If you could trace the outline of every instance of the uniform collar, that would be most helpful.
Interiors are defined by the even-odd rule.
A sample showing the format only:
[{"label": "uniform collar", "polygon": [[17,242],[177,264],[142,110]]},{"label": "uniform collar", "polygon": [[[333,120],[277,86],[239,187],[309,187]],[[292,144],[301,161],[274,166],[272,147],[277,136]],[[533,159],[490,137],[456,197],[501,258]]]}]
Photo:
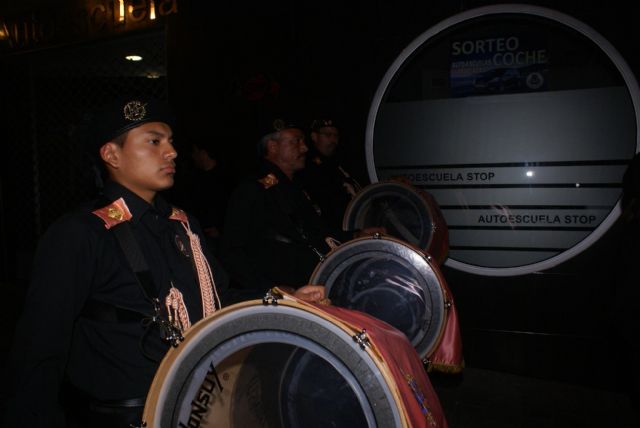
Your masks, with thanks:
[{"label": "uniform collar", "polygon": [[139,222],[140,220],[147,211],[151,210],[155,211],[163,217],[168,217],[171,213],[171,207],[162,196],[156,194],[153,204],[150,204],[136,194],[120,184],[110,180],[105,183],[103,192],[104,196],[111,202],[120,198],[124,199],[128,208],[132,215],[131,221],[135,223]]}]

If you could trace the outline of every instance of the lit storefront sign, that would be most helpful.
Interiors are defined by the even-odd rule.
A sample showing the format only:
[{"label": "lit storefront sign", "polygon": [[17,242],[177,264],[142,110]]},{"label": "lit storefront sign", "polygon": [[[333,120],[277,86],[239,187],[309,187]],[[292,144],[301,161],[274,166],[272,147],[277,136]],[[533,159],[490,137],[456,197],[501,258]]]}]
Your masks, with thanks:
[{"label": "lit storefront sign", "polygon": [[0,50],[15,51],[37,48],[58,43],[62,43],[146,28],[154,26],[164,17],[178,12],[178,0],[88,0],[72,5],[61,6],[44,10],[21,14],[13,17],[0,17]]}]

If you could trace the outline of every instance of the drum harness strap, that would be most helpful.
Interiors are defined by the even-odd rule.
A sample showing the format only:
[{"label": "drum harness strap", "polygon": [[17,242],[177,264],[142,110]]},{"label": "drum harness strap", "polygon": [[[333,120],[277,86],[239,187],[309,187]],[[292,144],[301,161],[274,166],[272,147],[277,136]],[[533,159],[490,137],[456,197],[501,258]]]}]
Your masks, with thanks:
[{"label": "drum harness strap", "polygon": [[160,300],[157,294],[153,279],[143,254],[128,222],[124,222],[111,227],[111,228],[129,264],[135,275],[136,280],[144,296],[153,305],[153,313],[149,314],[103,302],[91,299],[86,302],[82,312],[83,316],[96,321],[119,322],[125,322],[142,321],[142,325],[147,329],[156,324],[159,328],[161,339],[176,348],[183,339],[182,332],[178,320],[173,317],[170,311],[167,317],[163,316]]},{"label": "drum harness strap", "polygon": [[[113,231],[133,271],[146,299],[152,303],[153,307],[153,315],[145,317],[142,321],[144,327],[149,327],[155,324],[159,327],[161,338],[166,342],[175,347],[184,339],[177,317],[173,317],[170,310],[166,319],[162,316],[160,300],[157,294],[150,271],[143,254],[128,222],[125,222],[113,227]],[[175,298],[172,294],[174,288],[172,283],[171,291],[168,297]]]}]

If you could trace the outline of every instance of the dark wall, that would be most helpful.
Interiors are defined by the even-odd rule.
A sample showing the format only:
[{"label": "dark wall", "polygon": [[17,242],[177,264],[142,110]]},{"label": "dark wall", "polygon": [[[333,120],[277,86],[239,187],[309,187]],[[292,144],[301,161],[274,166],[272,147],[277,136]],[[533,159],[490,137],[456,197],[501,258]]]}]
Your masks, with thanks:
[{"label": "dark wall", "polygon": [[[364,134],[369,106],[383,74],[399,54],[413,39],[443,19],[468,9],[495,3],[478,1],[312,2],[289,1],[255,5],[237,3],[183,4],[169,28],[170,98],[180,109],[186,134],[196,138],[218,138],[239,175],[243,174],[251,163],[255,142],[263,129],[265,119],[282,113],[310,119],[317,111],[328,111],[342,118],[344,138],[342,150],[350,166],[363,182],[367,178],[364,160]],[[616,365],[629,366],[629,339],[624,337],[626,330],[616,325],[620,308],[618,283],[625,274],[620,261],[625,225],[618,224],[595,245],[569,262],[545,272],[510,278],[482,277],[444,268],[445,275],[454,293],[461,318],[467,365],[624,390],[626,372],[615,370]],[[530,3],[558,10],[584,22],[600,33],[617,48],[636,73],[640,65],[634,44],[638,30],[628,9],[620,2],[547,1]]]},{"label": "dark wall", "polygon": [[[186,134],[198,139],[204,124],[231,124],[217,129],[223,146],[239,170],[244,170],[246,156],[252,157],[255,140],[260,136],[268,119],[278,115],[296,116],[307,122],[320,111],[339,117],[344,125],[342,150],[349,165],[364,182],[367,176],[364,161],[364,135],[368,110],[375,91],[386,70],[405,47],[415,38],[443,19],[472,8],[497,3],[488,1],[428,1],[406,0],[390,2],[344,2],[328,1],[214,2],[181,2],[178,14],[171,17],[168,35],[168,50],[171,99],[181,113]],[[527,2],[558,10],[582,20],[604,36],[618,49],[635,70],[638,65],[632,41],[637,30],[621,1],[615,3],[566,1]]]}]

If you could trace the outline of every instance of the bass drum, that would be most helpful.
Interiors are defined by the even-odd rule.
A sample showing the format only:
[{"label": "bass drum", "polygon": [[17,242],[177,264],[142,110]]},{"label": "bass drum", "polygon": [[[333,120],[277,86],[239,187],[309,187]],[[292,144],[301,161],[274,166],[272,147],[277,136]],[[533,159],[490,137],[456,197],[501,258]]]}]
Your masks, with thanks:
[{"label": "bass drum", "polygon": [[358,193],[347,207],[343,220],[343,230],[355,230],[370,227],[385,227],[388,234],[411,244],[425,251],[432,256],[439,265],[443,264],[448,255],[449,245],[447,225],[436,201],[428,192],[419,189],[407,183],[396,181],[390,181],[371,184]]},{"label": "bass drum", "polygon": [[446,423],[440,404],[416,354],[404,336],[389,326],[364,314],[342,308],[318,306],[300,302],[292,298],[245,302],[231,306],[196,324],[186,333],[184,342],[168,352],[160,365],[148,394],[143,417],[148,427],[329,427],[333,426],[364,427],[444,427]]},{"label": "bass drum", "polygon": [[318,264],[309,281],[310,284],[321,284],[325,286],[327,295],[336,306],[359,310],[386,322],[405,334],[420,356],[426,360],[434,351],[440,342],[444,329],[449,301],[446,291],[446,283],[438,267],[429,256],[412,246],[395,238],[378,235],[372,238],[361,238],[350,241],[335,248]]}]

